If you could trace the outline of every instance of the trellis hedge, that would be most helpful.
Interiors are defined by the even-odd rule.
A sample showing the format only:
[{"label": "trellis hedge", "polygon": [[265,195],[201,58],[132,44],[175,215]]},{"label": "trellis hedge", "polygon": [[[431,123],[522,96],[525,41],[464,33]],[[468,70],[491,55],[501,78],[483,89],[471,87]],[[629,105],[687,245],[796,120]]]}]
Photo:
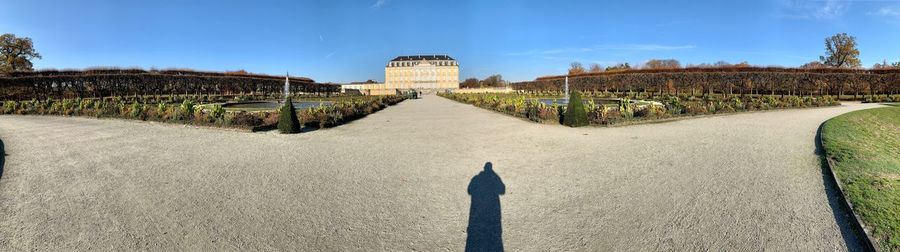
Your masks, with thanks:
[{"label": "trellis hedge", "polygon": [[[52,70],[32,72],[16,72],[0,75],[0,100],[19,100],[57,98],[88,98],[139,95],[170,95],[203,94],[232,95],[253,93],[263,95],[283,92],[284,84],[284,77],[254,74],[203,72],[184,70],[155,70],[147,71],[139,69],[93,69],[80,71],[62,71]],[[319,84],[308,78],[290,78],[290,91],[294,93],[300,92],[309,93],[326,93],[339,92],[340,86],[333,84]]]},{"label": "trellis hedge", "polygon": [[[620,92],[631,91],[652,92],[696,95],[707,93],[790,95],[863,95],[900,94],[900,69],[884,70],[820,69],[770,68],[748,67],[750,68],[695,68],[660,70],[634,70],[619,72],[590,73],[569,76],[569,85],[571,90]],[[539,78],[534,81],[518,82],[511,85],[515,90],[526,91],[562,91],[565,76],[549,76]]]}]

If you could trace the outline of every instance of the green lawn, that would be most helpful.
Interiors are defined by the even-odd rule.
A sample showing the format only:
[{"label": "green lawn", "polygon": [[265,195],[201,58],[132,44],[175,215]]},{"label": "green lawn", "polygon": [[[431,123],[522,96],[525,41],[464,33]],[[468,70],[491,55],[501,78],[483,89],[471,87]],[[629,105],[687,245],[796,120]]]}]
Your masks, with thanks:
[{"label": "green lawn", "polygon": [[823,128],[823,144],[828,154],[832,156],[835,162],[833,169],[844,186],[844,192],[864,222],[871,230],[886,251],[900,251],[900,107],[891,107],[870,109],[848,113],[834,118],[826,122]]}]

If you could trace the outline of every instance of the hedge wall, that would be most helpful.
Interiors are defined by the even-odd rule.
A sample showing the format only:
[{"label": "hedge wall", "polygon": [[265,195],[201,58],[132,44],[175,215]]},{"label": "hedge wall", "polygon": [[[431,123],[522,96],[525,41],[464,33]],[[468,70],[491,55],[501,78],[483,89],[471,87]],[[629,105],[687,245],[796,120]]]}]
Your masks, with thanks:
[{"label": "hedge wall", "polygon": [[[714,93],[765,94],[788,95],[836,95],[881,94],[900,94],[900,70],[801,69],[781,68],[690,68],[686,69],[658,70],[635,70],[620,72],[608,72],[573,75],[569,76],[570,89],[584,91],[636,91],[692,94]],[[534,81],[521,82],[512,84],[513,89],[525,91],[559,91],[563,89],[565,76],[540,77]]]},{"label": "hedge wall", "polygon": [[[262,94],[282,92],[284,85],[284,77],[252,74],[238,74],[190,71],[186,70],[147,71],[136,69],[98,69],[79,71],[58,71],[54,70],[34,72],[14,72],[0,76],[0,100],[20,100],[54,98],[85,98],[134,95],[160,95],[205,94],[233,95],[252,92]],[[339,85],[316,83],[308,78],[291,78],[291,92],[320,93],[340,92]]]}]

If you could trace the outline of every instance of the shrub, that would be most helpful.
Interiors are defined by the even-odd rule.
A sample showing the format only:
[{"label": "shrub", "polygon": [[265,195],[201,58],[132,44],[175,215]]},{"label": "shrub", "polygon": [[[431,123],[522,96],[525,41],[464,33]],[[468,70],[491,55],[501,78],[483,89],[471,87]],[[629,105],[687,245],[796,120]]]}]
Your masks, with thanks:
[{"label": "shrub", "polygon": [[823,102],[824,103],[828,106],[840,105],[840,103],[835,100],[834,97],[830,96],[831,95],[827,95],[822,98]]},{"label": "shrub", "polygon": [[529,101],[526,105],[524,113],[525,117],[532,121],[541,123],[554,122],[558,122],[559,118],[557,113],[557,109],[537,101]]},{"label": "shrub", "polygon": [[716,113],[718,108],[717,107],[715,102],[710,102],[712,101],[708,102],[707,102],[706,106],[708,111],[708,113],[714,114]]},{"label": "shrub", "polygon": [[802,102],[804,107],[812,106],[816,106],[816,102],[814,98],[812,97],[803,97],[803,98]]},{"label": "shrub", "polygon": [[187,99],[182,102],[182,103],[179,108],[179,119],[181,119],[185,120],[190,119],[194,112],[194,104],[192,100]]},{"label": "shrub", "polygon": [[79,103],[79,110],[83,112],[81,113],[85,113],[86,110],[92,109],[94,108],[94,104],[93,100],[85,99]]},{"label": "shrub", "polygon": [[194,112],[192,119],[195,122],[205,123],[209,123],[211,122],[209,117],[205,114],[203,113],[202,109],[196,109]]},{"label": "shrub", "polygon": [[788,98],[788,104],[792,107],[798,108],[803,107],[803,99],[797,96],[791,96],[789,97]]},{"label": "shrub", "polygon": [[649,104],[636,111],[635,110],[634,116],[637,117],[644,117],[657,118],[662,117],[664,116],[666,112],[665,107],[659,105]]},{"label": "shrub", "polygon": [[593,107],[588,112],[588,119],[590,123],[595,124],[608,124],[608,118],[610,114],[610,109],[604,105],[601,105]]},{"label": "shrub", "polygon": [[40,104],[40,113],[43,114],[52,114],[52,113],[55,108],[55,107],[52,106],[57,104],[52,100],[53,99],[48,97],[45,101]]},{"label": "shrub", "polygon": [[761,101],[758,100],[760,99],[751,98],[749,99],[747,99],[744,104],[744,109],[747,110],[753,111],[754,110],[759,110],[761,103],[762,105]]},{"label": "shrub", "polygon": [[780,106],[780,102],[778,100],[775,96],[769,95],[770,96],[766,96],[765,102],[768,106],[768,108],[776,108]]},{"label": "shrub", "polygon": [[167,111],[168,111],[166,103],[162,102],[160,102],[157,104],[156,111],[157,117],[160,119],[166,119],[167,115]]},{"label": "shrub", "polygon": [[565,111],[567,107],[559,106],[554,102],[555,103],[551,106],[557,110],[558,120],[556,123],[560,124],[564,124],[565,117],[566,115],[566,111]]},{"label": "shrub", "polygon": [[326,108],[319,121],[319,128],[329,127],[333,127],[339,125],[343,120],[343,114],[339,111],[333,108]]},{"label": "shrub", "polygon": [[258,116],[250,113],[244,112],[235,113],[231,119],[231,124],[236,125],[249,126],[253,127],[254,126],[258,126],[263,124],[263,120]]},{"label": "shrub", "polygon": [[63,113],[62,103],[60,102],[52,102],[54,103],[50,103],[49,109],[47,110],[47,114],[54,115],[58,115]]},{"label": "shrub", "polygon": [[729,104],[723,104],[723,106],[720,111],[723,111],[725,113],[729,113],[737,111]]},{"label": "shrub", "polygon": [[146,118],[145,114],[143,110],[143,106],[136,101],[134,101],[130,109],[130,116],[135,119],[145,120]]},{"label": "shrub", "polygon": [[669,112],[674,115],[682,114],[684,107],[679,98],[675,96],[672,96],[665,100],[666,107]]},{"label": "shrub", "polygon": [[689,101],[684,104],[684,112],[691,115],[696,115],[703,114],[709,110],[704,106],[702,102],[693,101]]},{"label": "shrub", "polygon": [[115,112],[115,115],[111,115],[111,116],[116,117],[116,116],[121,117],[127,117],[128,115],[128,106],[126,106],[125,102],[120,99],[116,104],[114,112]]},{"label": "shrub", "polygon": [[6,101],[4,104],[4,108],[3,112],[6,114],[10,114],[15,113],[18,106],[18,103],[15,101]]},{"label": "shrub", "polygon": [[576,91],[571,93],[564,120],[564,125],[572,127],[580,127],[588,125],[589,123],[582,98],[582,94]]},{"label": "shrub", "polygon": [[103,110],[105,106],[104,105],[104,101],[102,100],[96,100],[92,105],[93,107],[92,112],[92,116],[97,117],[101,117],[101,113]]},{"label": "shrub", "polygon": [[734,109],[738,110],[742,110],[745,109],[745,105],[741,99],[736,97],[734,97],[732,101],[733,105],[732,105]]},{"label": "shrub", "polygon": [[283,134],[291,134],[300,132],[301,126],[299,121],[297,117],[295,108],[293,105],[291,98],[287,98],[285,102],[280,111],[279,119],[277,127],[279,131]]},{"label": "shrub", "polygon": [[217,120],[223,120],[226,112],[224,108],[220,105],[214,105],[209,111],[209,115],[212,119]]},{"label": "shrub", "polygon": [[62,102],[61,106],[61,110],[62,114],[68,116],[72,115],[75,111],[74,110],[76,107],[76,103],[74,100],[70,99],[63,99]]},{"label": "shrub", "polygon": [[626,98],[624,98],[619,100],[619,115],[620,115],[625,118],[632,118],[634,115],[634,106],[630,100]]}]

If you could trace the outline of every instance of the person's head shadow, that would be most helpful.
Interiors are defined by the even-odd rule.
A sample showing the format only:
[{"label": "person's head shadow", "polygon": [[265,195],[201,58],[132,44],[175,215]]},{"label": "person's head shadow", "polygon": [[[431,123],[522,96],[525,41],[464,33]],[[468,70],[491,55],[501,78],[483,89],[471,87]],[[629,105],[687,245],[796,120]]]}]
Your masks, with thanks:
[{"label": "person's head shadow", "polygon": [[501,212],[500,195],[505,194],[505,186],[500,177],[494,172],[492,162],[487,162],[481,172],[472,178],[467,190],[471,198],[466,244],[465,251],[503,251]]}]

